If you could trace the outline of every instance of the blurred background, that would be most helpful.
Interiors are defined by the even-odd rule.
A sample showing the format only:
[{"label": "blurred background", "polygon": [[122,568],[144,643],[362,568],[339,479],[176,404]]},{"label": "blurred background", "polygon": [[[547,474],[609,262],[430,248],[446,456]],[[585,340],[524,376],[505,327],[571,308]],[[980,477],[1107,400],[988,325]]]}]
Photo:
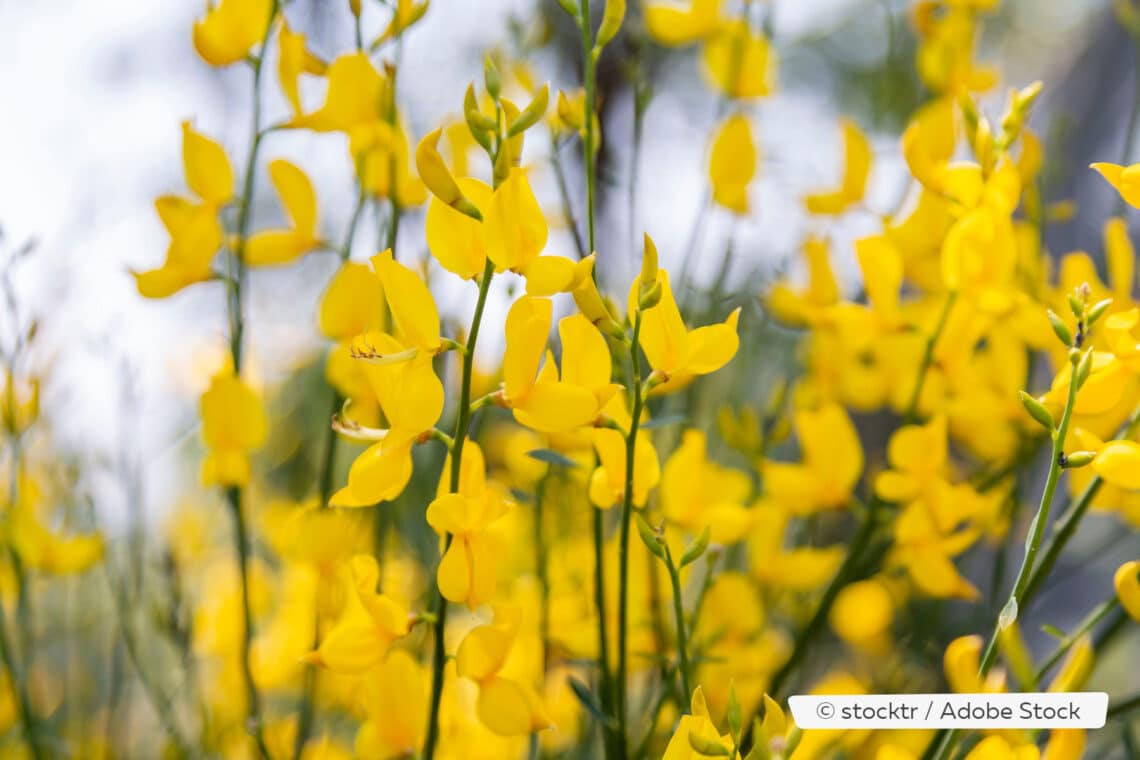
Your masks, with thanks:
[{"label": "blurred background", "polygon": [[[151,531],[199,481],[198,398],[227,348],[222,287],[192,287],[161,303],[139,298],[130,271],[156,267],[167,242],[152,200],[182,188],[180,121],[189,119],[239,157],[248,152],[248,69],[212,69],[195,56],[189,31],[204,1],[0,0],[0,88],[7,106],[0,122],[0,256],[24,256],[11,270],[19,323],[38,322],[40,333],[31,362],[47,371],[41,406],[61,451],[99,466],[83,470],[81,490],[91,496],[112,542],[126,527],[130,503]],[[689,250],[696,284],[723,277],[734,300],[754,306],[762,283],[783,270],[815,223],[802,210],[803,193],[831,183],[841,153],[837,118],[850,116],[869,133],[876,152],[865,214],[849,215],[830,229],[837,268],[858,291],[850,240],[877,229],[877,216],[896,209],[906,184],[896,136],[923,94],[914,72],[915,41],[906,0],[766,0],[761,9],[780,57],[778,93],[756,105],[753,113],[762,159],[747,218],[709,209],[706,174],[708,137],[721,112],[718,97],[702,85],[693,50],[663,51],[629,34],[605,56],[599,76],[602,129],[598,239],[600,278],[619,294],[639,264],[641,230],[654,235],[666,267],[678,267]],[[1077,211],[1069,222],[1050,226],[1045,243],[1055,255],[1082,247],[1099,259],[1102,221],[1117,208],[1115,192],[1084,168],[1094,159],[1126,163],[1137,124],[1130,120],[1137,89],[1136,52],[1105,1],[1009,0],[987,21],[979,59],[999,68],[1003,82],[982,105],[997,112],[1007,87],[1046,82],[1032,125],[1047,143],[1046,201],[1075,200]],[[554,0],[437,0],[400,49],[399,99],[415,139],[458,111],[464,90],[489,49],[513,57],[524,53],[539,79],[567,89],[579,86],[576,31]],[[323,386],[321,364],[326,345],[315,329],[316,301],[337,264],[333,255],[316,254],[287,269],[253,271],[248,319],[252,380],[277,392],[274,415],[302,419],[314,430],[328,417]],[[322,234],[339,241],[353,209],[352,178],[344,136],[281,132],[271,135],[262,152],[262,166],[278,156],[291,156],[316,184]],[[1082,613],[1064,602],[1080,594],[1086,576],[1105,577],[1124,555],[1110,522],[1094,520],[1070,556],[1089,558],[1061,571],[1051,597],[1062,629]],[[790,337],[773,331],[771,345],[746,347],[734,370],[709,388],[760,399],[790,361]],[[341,0],[293,0],[286,13],[325,59],[352,47],[352,30]],[[302,496],[315,475],[311,442],[281,426],[258,462]],[[524,154],[551,220],[560,217],[548,145],[536,138]],[[468,314],[472,294],[450,280],[436,283],[444,316]],[[421,209],[401,224],[400,249],[426,256]],[[376,252],[377,218],[369,208],[353,253],[359,261]],[[261,182],[253,216],[263,226],[281,215],[267,182]],[[572,199],[583,197],[575,146],[562,158]],[[277,88],[270,86],[264,106],[269,123],[288,114]],[[570,256],[574,240],[563,218],[548,248]],[[494,294],[488,325],[501,325],[508,293]],[[488,357],[500,352],[502,337],[491,330],[478,346]],[[140,475],[139,490],[128,494],[124,467]],[[866,449],[883,451],[872,424]],[[18,329],[4,310],[4,334]],[[640,152],[627,149],[640,129]]]}]

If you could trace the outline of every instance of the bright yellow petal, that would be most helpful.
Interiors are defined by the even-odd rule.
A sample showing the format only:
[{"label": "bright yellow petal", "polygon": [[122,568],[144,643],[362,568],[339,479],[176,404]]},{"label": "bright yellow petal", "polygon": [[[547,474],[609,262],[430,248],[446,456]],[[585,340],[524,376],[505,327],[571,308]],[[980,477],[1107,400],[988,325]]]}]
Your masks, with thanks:
[{"label": "bright yellow petal", "polygon": [[403,337],[412,345],[428,353],[436,353],[441,345],[439,315],[433,298],[426,284],[414,271],[394,260],[392,252],[388,250],[371,258],[372,265],[379,276],[395,323]]},{"label": "bright yellow petal", "polygon": [[203,201],[218,206],[223,204],[233,197],[234,189],[234,174],[227,155],[220,144],[194,130],[189,121],[184,121],[182,125],[183,141],[182,153],[184,173],[187,185]]},{"label": "bright yellow petal", "polygon": [[319,313],[320,330],[328,337],[334,340],[345,340],[372,330],[377,331],[383,329],[382,320],[383,293],[379,278],[367,265],[356,262],[347,262],[338,270],[329,283],[322,298]]},{"label": "bright yellow petal", "polygon": [[[485,239],[484,224],[453,208],[433,195],[428,204],[425,226],[427,242],[430,251],[443,268],[465,279],[471,279],[481,274],[484,268],[487,252]],[[483,212],[488,210],[492,193],[491,188],[477,179],[461,178],[456,181],[464,196]]]},{"label": "bright yellow petal", "polygon": [[1140,490],[1140,443],[1126,440],[1109,441],[1095,458],[1092,465],[1093,470],[1108,483],[1129,490]]},{"label": "bright yellow petal", "polygon": [[1118,598],[1122,606],[1133,619],[1140,623],[1140,560],[1123,563],[1114,574],[1114,584]]},{"label": "bright yellow petal", "polygon": [[570,290],[574,285],[576,278],[576,263],[562,256],[549,256],[541,255],[533,259],[522,272],[526,279],[526,294],[534,296],[550,296]]},{"label": "bright yellow petal", "polygon": [[527,179],[525,171],[519,168],[512,168],[508,177],[494,191],[484,217],[484,231],[488,255],[495,264],[497,271],[510,270],[524,272],[545,247],[548,231],[544,216]]}]

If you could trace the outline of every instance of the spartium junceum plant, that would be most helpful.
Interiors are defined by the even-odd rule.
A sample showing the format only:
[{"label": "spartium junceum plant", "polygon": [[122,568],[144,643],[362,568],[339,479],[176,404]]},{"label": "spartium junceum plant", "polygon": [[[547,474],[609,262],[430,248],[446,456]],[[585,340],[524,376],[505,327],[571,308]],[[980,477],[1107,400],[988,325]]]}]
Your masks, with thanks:
[{"label": "spartium junceum plant", "polygon": [[[778,116],[778,51],[771,16],[783,1],[561,0],[538,9],[572,31],[577,87],[552,88],[539,73],[556,36],[520,17],[466,87],[407,79],[405,45],[431,45],[448,3],[366,0],[320,6],[353,31],[347,50],[331,52],[333,32],[307,37],[301,3],[220,0],[205,7],[186,34],[201,58],[246,88],[245,139],[222,145],[233,125],[189,119],[181,124],[181,189],[154,202],[170,245],[133,274],[141,297],[164,300],[214,292],[225,344],[196,365],[196,484],[180,489],[162,535],[142,529],[139,462],[78,464],[56,453],[38,402],[51,379],[30,312],[9,279],[34,256],[5,263],[0,421],[4,434],[0,718],[3,756],[418,760],[532,758],[823,760],[1063,760],[1114,756],[1136,715],[1135,645],[1140,617],[1140,315],[1132,241],[1122,216],[1103,224],[1104,281],[1088,253],[1049,255],[1042,234],[1074,213],[1072,204],[1047,203],[1043,175],[1053,157],[1029,122],[1041,83],[1012,88],[1001,106],[998,69],[976,61],[976,40],[999,0],[922,0],[907,16],[923,98],[895,139],[851,114],[827,131],[838,161],[803,192],[765,175],[758,125]],[[788,694],[1076,690],[1091,685],[1113,695],[1104,731],[801,730],[787,711]],[[642,152],[641,135],[659,120],[653,62],[672,55],[681,69],[696,61],[713,105],[691,242],[641,233],[659,222],[641,198],[637,166],[671,159]],[[802,204],[803,242],[775,279],[742,277],[745,231],[761,213],[758,178]],[[257,327],[280,280],[262,270],[292,268],[323,280],[311,317],[319,350],[297,360],[296,333]],[[96,483],[111,466],[137,520],[125,540],[91,530]],[[609,62],[635,95],[632,143],[602,112],[623,107],[597,74]],[[338,144],[352,192],[335,194],[301,144]],[[1096,164],[1125,205],[1140,206],[1140,165]],[[454,119],[412,113],[409,91],[452,93]],[[1078,594],[1048,594],[1070,567],[1103,558]],[[1098,521],[1121,542],[1084,558]],[[1128,33],[1140,33],[1139,12],[1123,0],[1115,6]],[[701,261],[715,229],[725,254]],[[878,188],[906,188],[885,210]]]}]

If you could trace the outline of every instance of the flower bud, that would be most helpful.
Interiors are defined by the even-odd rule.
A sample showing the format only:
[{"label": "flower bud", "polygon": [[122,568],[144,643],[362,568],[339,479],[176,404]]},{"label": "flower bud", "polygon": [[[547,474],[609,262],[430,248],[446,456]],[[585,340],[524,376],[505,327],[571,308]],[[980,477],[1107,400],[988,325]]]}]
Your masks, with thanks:
[{"label": "flower bud", "polygon": [[1113,299],[1109,298],[1101,301],[1096,304],[1089,309],[1087,315],[1087,323],[1091,326],[1102,316],[1106,313],[1107,309],[1111,306]]},{"label": "flower bud", "polygon": [[640,515],[635,515],[636,526],[641,539],[646,546],[654,555],[663,560],[666,556],[661,537]]},{"label": "flower bud", "polygon": [[626,0],[606,0],[603,17],[597,33],[594,49],[598,52],[614,38],[620,29],[626,13]]},{"label": "flower bud", "polygon": [[731,757],[731,751],[722,744],[719,740],[706,737],[694,732],[689,732],[688,737],[691,749],[700,755],[710,757]]},{"label": "flower bud", "polygon": [[485,87],[489,95],[496,101],[498,101],[501,93],[501,79],[498,71],[490,55],[484,57],[484,81]]},{"label": "flower bud", "polygon": [[688,546],[681,557],[679,567],[684,567],[700,558],[708,548],[710,539],[710,529],[707,525],[699,536]]},{"label": "flower bud", "polygon": [[545,115],[549,99],[549,84],[544,84],[528,105],[511,121],[507,134],[509,138],[520,134],[534,125]]},{"label": "flower bud", "polygon": [[[650,308],[660,301],[661,295],[661,289],[658,283],[658,255],[656,247],[650,236],[646,233],[644,237],[642,266],[639,278],[639,308],[644,309]],[[653,294],[655,287],[657,292]]]},{"label": "flower bud", "polygon": [[1091,372],[1093,350],[1089,349],[1084,354],[1077,366],[1074,378],[1078,391],[1087,380]]},{"label": "flower bud", "polygon": [[1062,467],[1071,469],[1083,467],[1091,463],[1097,457],[1097,452],[1093,451],[1082,450],[1074,452],[1064,456]]},{"label": "flower bud", "polygon": [[482,222],[482,216],[478,208],[463,195],[456,181],[440,155],[437,148],[441,133],[439,128],[424,137],[417,147],[415,157],[417,170],[425,186],[443,203],[478,221]]},{"label": "flower bud", "polygon": [[1073,341],[1071,333],[1059,316],[1053,310],[1047,309],[1047,316],[1050,323],[1055,334],[1064,345],[1071,346]]},{"label": "flower bud", "polygon": [[1019,399],[1026,410],[1034,419],[1046,429],[1050,431],[1054,430],[1056,426],[1053,417],[1044,405],[1031,395],[1023,391],[1018,392]]}]

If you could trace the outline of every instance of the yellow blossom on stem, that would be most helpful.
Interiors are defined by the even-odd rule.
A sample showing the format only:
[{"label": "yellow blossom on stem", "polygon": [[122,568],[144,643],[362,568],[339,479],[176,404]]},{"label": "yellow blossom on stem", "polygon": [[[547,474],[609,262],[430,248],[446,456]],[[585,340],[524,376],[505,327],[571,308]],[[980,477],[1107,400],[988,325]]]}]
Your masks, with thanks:
[{"label": "yellow blossom on stem", "polygon": [[252,235],[246,243],[244,251],[245,262],[251,266],[263,266],[287,264],[292,262],[319,244],[317,221],[316,197],[311,183],[303,171],[289,161],[278,159],[269,164],[269,175],[291,225],[288,229],[275,229],[260,231]]},{"label": "yellow blossom on stem", "polygon": [[268,425],[266,415],[258,394],[249,386],[227,369],[214,376],[208,390],[202,395],[200,406],[203,440],[208,450],[201,469],[203,483],[207,485],[244,486],[250,481],[249,452],[260,447],[266,439]]},{"label": "yellow blossom on stem", "polygon": [[407,610],[387,596],[376,592],[381,567],[372,555],[355,555],[350,562],[354,592],[345,615],[325,636],[316,650],[305,655],[304,661],[339,673],[360,674],[382,663],[391,643],[408,633],[410,620]]},{"label": "yellow blossom on stem", "polygon": [[204,60],[215,66],[225,66],[244,60],[251,52],[252,48],[264,39],[271,20],[275,4],[270,0],[220,0],[217,4],[208,9],[204,18],[195,21],[193,29],[193,41],[195,49]]},{"label": "yellow blossom on stem", "polygon": [[833,190],[823,191],[810,194],[804,200],[807,210],[812,214],[835,215],[842,213],[863,200],[872,160],[872,153],[867,137],[854,121],[844,120],[842,126],[844,145],[844,161],[842,179],[839,187]]},{"label": "yellow blossom on stem", "polygon": [[830,403],[815,411],[805,410],[794,413],[793,422],[801,450],[801,461],[797,464],[765,460],[761,466],[765,494],[782,508],[795,515],[809,515],[823,510],[841,508],[846,506],[862,473],[864,461],[863,449],[853,424],[843,408]]},{"label": "yellow blossom on stem", "polygon": [[713,200],[718,204],[738,214],[746,214],[749,210],[748,187],[756,173],[757,151],[748,119],[744,114],[736,113],[726,119],[718,128],[713,141],[709,165],[709,178],[711,183]]},{"label": "yellow blossom on stem", "polygon": [[1133,619],[1140,623],[1140,560],[1134,560],[1123,564],[1118,568],[1114,576],[1114,585],[1117,596],[1122,606]]}]

